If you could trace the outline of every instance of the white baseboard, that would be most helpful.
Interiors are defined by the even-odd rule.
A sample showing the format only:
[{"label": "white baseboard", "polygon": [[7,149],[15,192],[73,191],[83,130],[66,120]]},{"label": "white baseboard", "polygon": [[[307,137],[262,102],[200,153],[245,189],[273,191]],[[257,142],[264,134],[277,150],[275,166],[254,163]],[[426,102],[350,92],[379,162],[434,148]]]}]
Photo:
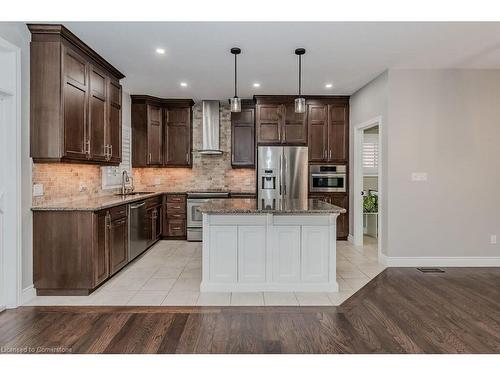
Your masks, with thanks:
[{"label": "white baseboard", "polygon": [[36,291],[34,287],[34,285],[30,285],[22,290],[20,305],[24,305],[25,304],[31,300],[36,297]]},{"label": "white baseboard", "polygon": [[338,283],[336,282],[314,283],[266,283],[220,283],[202,282],[200,286],[200,291],[203,292],[288,292],[292,291],[297,292],[338,292],[339,288]]},{"label": "white baseboard", "polygon": [[434,266],[439,267],[500,267],[500,257],[389,257],[381,253],[380,261],[388,267],[417,267],[421,266],[426,267],[430,267]]},{"label": "white baseboard", "polygon": [[347,240],[349,242],[352,244],[354,244],[354,238],[352,234],[349,234]]}]

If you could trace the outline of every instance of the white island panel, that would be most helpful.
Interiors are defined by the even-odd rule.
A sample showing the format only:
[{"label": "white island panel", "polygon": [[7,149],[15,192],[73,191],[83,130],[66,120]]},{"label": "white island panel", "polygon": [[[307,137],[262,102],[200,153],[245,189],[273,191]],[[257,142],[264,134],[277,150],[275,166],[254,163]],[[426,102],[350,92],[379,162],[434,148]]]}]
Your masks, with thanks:
[{"label": "white island panel", "polygon": [[225,292],[303,291],[330,292],[338,291],[338,285],[336,281],[336,225],[337,213],[302,215],[275,215],[271,213],[258,215],[246,214],[227,214],[203,213],[203,273],[200,291]]}]

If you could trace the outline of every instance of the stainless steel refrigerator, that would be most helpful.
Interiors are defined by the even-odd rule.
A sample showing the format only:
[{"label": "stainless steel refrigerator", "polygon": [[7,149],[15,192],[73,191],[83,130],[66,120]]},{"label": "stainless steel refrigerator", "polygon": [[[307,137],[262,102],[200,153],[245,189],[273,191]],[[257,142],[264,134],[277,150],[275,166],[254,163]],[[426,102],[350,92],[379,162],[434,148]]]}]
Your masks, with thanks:
[{"label": "stainless steel refrigerator", "polygon": [[308,148],[297,146],[260,146],[258,149],[257,180],[258,186],[258,199],[260,203],[268,207],[272,207],[280,202],[292,199],[298,200],[305,204],[308,198]]}]

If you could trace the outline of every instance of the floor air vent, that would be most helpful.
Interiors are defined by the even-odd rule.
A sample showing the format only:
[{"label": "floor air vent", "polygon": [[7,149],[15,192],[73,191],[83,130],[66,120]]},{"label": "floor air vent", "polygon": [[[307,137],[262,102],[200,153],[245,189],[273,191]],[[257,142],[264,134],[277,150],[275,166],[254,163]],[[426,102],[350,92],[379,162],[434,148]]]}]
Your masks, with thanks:
[{"label": "floor air vent", "polygon": [[444,273],[445,271],[443,269],[430,267],[419,267],[421,268],[417,268],[420,272],[425,273]]}]

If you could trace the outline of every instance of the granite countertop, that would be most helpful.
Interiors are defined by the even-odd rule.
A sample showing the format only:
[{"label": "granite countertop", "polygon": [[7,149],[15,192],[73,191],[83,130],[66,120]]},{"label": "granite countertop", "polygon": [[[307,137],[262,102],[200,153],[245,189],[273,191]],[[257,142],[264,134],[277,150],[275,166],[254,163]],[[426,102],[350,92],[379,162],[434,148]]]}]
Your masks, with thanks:
[{"label": "granite countertop", "polygon": [[33,211],[95,211],[133,202],[151,198],[163,194],[163,192],[149,192],[133,195],[124,196],[112,195],[108,195],[86,198],[82,198],[71,200],[63,200],[56,202],[51,202],[31,207]]},{"label": "granite countertop", "polygon": [[279,214],[314,214],[345,213],[346,209],[315,199],[309,199],[304,203],[298,200],[274,200],[274,206],[264,206],[263,201],[255,199],[243,199],[211,199],[206,203],[200,206],[199,209],[202,213],[217,214],[264,214],[268,213]]}]

